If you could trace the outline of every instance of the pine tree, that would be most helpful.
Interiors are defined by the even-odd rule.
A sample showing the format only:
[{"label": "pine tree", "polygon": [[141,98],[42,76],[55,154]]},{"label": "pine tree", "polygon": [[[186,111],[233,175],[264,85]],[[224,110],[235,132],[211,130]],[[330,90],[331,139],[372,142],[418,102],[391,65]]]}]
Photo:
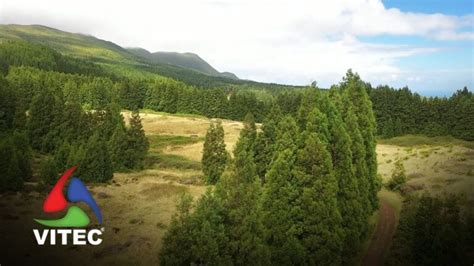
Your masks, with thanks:
[{"label": "pine tree", "polygon": [[0,77],[0,132],[4,132],[9,129],[13,128],[14,122],[14,116],[16,108],[15,109],[16,101],[16,96],[14,92],[10,87],[7,82],[4,78]]},{"label": "pine tree", "polygon": [[168,230],[163,238],[163,246],[160,252],[160,265],[179,265],[190,264],[191,248],[193,239],[190,237],[191,233],[190,222],[190,210],[192,206],[192,196],[184,193],[177,207],[177,211],[172,219]]},{"label": "pine tree", "polygon": [[300,228],[299,238],[306,252],[306,263],[311,265],[318,264],[327,265],[340,263],[343,237],[342,222],[337,203],[337,181],[335,178],[330,154],[326,147],[326,143],[323,142],[317,133],[309,133],[304,142],[304,147],[298,150],[295,165],[296,166],[295,173],[298,178],[298,198],[294,207],[297,219],[296,227]]},{"label": "pine tree", "polygon": [[327,117],[326,114],[322,113],[318,108],[314,107],[313,106],[313,110],[308,114],[306,119],[307,123],[303,129],[306,129],[306,132],[302,132],[305,134],[311,132],[318,133],[322,141],[323,141],[328,144],[331,137],[330,135],[329,126],[329,122]]},{"label": "pine tree", "polygon": [[178,207],[178,214],[174,216],[168,231],[163,239],[164,244],[160,254],[160,265],[231,265],[231,259],[228,252],[228,240],[225,233],[224,220],[224,209],[221,203],[213,195],[210,189],[198,200],[195,210],[191,215],[190,210],[192,206],[192,197],[186,195],[182,198]]},{"label": "pine tree", "polygon": [[72,148],[68,141],[64,141],[55,152],[54,155],[53,160],[56,167],[59,171],[60,172],[62,172],[69,168],[73,166],[68,164],[68,160],[72,151]]},{"label": "pine tree", "polygon": [[226,146],[224,140],[224,131],[222,125],[220,121],[216,123],[211,123],[205,137],[202,160],[202,167],[204,175],[205,180],[207,184],[215,184],[220,178],[225,169],[227,161],[228,155],[226,150]]},{"label": "pine tree", "polygon": [[357,118],[353,111],[353,107],[349,107],[347,114],[345,116],[345,122],[347,127],[347,131],[351,138],[352,165],[355,177],[357,181],[357,186],[359,193],[359,201],[363,210],[366,212],[366,217],[372,214],[372,210],[371,203],[369,197],[369,176],[367,166],[365,162],[366,155],[365,154],[365,148],[362,136],[360,132],[359,127],[357,122]]},{"label": "pine tree", "polygon": [[53,158],[47,158],[47,159],[43,161],[40,165],[40,171],[39,175],[40,179],[44,184],[53,185],[58,181],[59,173],[62,172],[58,168],[57,164]]},{"label": "pine tree", "polygon": [[345,103],[347,107],[352,106],[357,118],[357,122],[365,147],[365,163],[368,171],[369,189],[369,199],[371,203],[371,212],[378,208],[378,202],[377,193],[380,188],[380,183],[377,176],[377,165],[375,148],[376,144],[375,136],[376,130],[376,124],[371,102],[368,97],[365,84],[358,75],[349,70],[347,73],[341,86],[343,87],[345,95]]},{"label": "pine tree", "polygon": [[97,131],[88,141],[85,147],[85,155],[78,167],[78,171],[80,176],[82,180],[86,181],[103,182],[110,180],[113,176],[113,169],[112,164],[108,150],[105,141],[101,139]]},{"label": "pine tree", "polygon": [[145,133],[142,126],[140,117],[138,112],[134,111],[131,118],[129,122],[130,126],[127,130],[127,153],[126,151],[127,158],[124,162],[125,167],[131,169],[136,168],[140,168],[143,166],[144,160],[148,151],[149,145],[148,140],[145,135]]},{"label": "pine tree", "polygon": [[276,104],[274,105],[263,123],[261,132],[258,133],[255,142],[254,153],[256,168],[257,173],[264,184],[265,180],[265,175],[267,172],[272,159],[273,159],[275,151],[275,146],[277,135],[277,125],[281,118],[281,112]]},{"label": "pine tree", "polygon": [[[353,157],[351,149],[351,139],[341,115],[343,108],[342,100],[339,94],[335,91],[331,94],[331,99],[325,95],[318,96],[318,104],[324,111],[328,120],[328,129],[329,133],[328,140],[328,149],[331,155],[335,177],[338,183],[337,190],[337,196],[338,208],[342,218],[342,224],[344,232],[343,245],[343,255],[342,257],[344,264],[354,263],[360,243],[364,239],[366,230],[367,218],[360,199],[360,192],[358,186],[358,179],[354,176],[353,161]],[[340,110],[335,106],[339,106]]]},{"label": "pine tree", "polygon": [[301,230],[296,226],[296,218],[294,205],[298,196],[297,179],[293,174],[293,168],[295,157],[293,149],[287,149],[278,153],[272,163],[266,176],[266,181],[262,198],[263,222],[265,229],[265,238],[270,250],[272,264],[277,265],[301,265],[305,262],[306,252],[304,247],[298,238]]},{"label": "pine tree", "polygon": [[[111,139],[112,135],[116,129],[117,126],[122,126],[120,127],[125,128],[125,124],[124,119],[121,113],[120,112],[120,107],[118,104],[114,103],[109,103],[111,104],[108,104],[104,111],[104,114],[102,123],[100,127],[101,132],[102,136],[106,139]],[[133,120],[133,112],[132,115],[132,119],[130,120]]]},{"label": "pine tree", "polygon": [[404,165],[402,160],[398,159],[395,163],[395,167],[392,172],[391,176],[391,180],[389,181],[388,186],[391,190],[400,190],[403,185],[404,185],[406,181],[406,177]]},{"label": "pine tree", "polygon": [[46,151],[51,151],[55,145],[53,135],[55,131],[55,124],[58,120],[58,109],[56,105],[57,100],[53,93],[48,89],[46,89],[33,98],[30,108],[29,115],[29,119],[27,125],[31,146],[35,149]]},{"label": "pine tree", "polygon": [[71,101],[65,104],[64,109],[61,116],[61,123],[59,126],[59,134],[61,139],[70,143],[78,141],[85,140],[89,137],[91,133],[90,126],[90,121],[88,121],[88,118],[79,103],[74,101]]},{"label": "pine tree", "polygon": [[261,208],[260,207],[260,197],[261,193],[260,180],[256,173],[256,169],[253,157],[252,143],[250,134],[242,134],[237,144],[234,153],[235,161],[234,159],[233,173],[218,184],[216,190],[216,197],[221,200],[225,209],[228,210],[227,218],[228,222],[226,229],[229,240],[229,251],[235,265],[265,265],[269,264],[269,253],[264,240]]},{"label": "pine tree", "polygon": [[29,144],[26,132],[20,131],[15,130],[11,137],[14,148],[18,162],[18,166],[23,180],[28,180],[32,175],[32,155],[31,148]]},{"label": "pine tree", "polygon": [[293,150],[297,148],[300,144],[299,136],[299,130],[295,120],[290,116],[286,116],[278,123],[277,140],[275,146],[275,152],[281,152],[287,149]]},{"label": "pine tree", "polygon": [[86,155],[86,148],[87,142],[77,142],[72,144],[71,143],[70,151],[69,155],[67,159],[67,165],[70,166],[78,166],[78,168],[79,168]]},{"label": "pine tree", "polygon": [[0,192],[9,191],[15,191],[20,190],[23,186],[23,178],[20,163],[21,158],[17,154],[15,145],[11,138],[7,138],[0,141],[0,169],[1,173],[0,182]]},{"label": "pine tree", "polygon": [[247,113],[243,121],[244,127],[241,131],[240,133],[240,137],[246,138],[248,141],[248,148],[253,150],[254,145],[257,134],[256,128],[255,121],[253,114],[249,112],[250,113]]},{"label": "pine tree", "polygon": [[117,124],[115,129],[108,143],[108,147],[112,164],[114,171],[119,171],[125,169],[125,162],[127,159],[127,150],[128,146],[127,139],[127,133],[125,128],[121,124]]}]

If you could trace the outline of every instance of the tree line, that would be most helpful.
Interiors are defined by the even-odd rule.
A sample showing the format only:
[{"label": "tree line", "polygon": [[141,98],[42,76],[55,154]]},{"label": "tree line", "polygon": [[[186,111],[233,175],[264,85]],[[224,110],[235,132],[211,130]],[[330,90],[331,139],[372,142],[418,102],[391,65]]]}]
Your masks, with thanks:
[{"label": "tree line", "polygon": [[143,130],[138,112],[132,112],[128,128],[125,124],[119,104],[113,101],[101,107],[87,112],[74,98],[68,99],[63,95],[63,90],[56,90],[44,83],[40,83],[30,100],[23,97],[22,91],[11,85],[8,79],[0,77],[0,134],[2,138],[0,142],[0,171],[2,175],[0,186],[0,191],[15,190],[21,189],[24,181],[29,179],[32,174],[32,157],[33,151],[40,156],[45,157],[40,166],[40,175],[42,183],[51,184],[56,182],[59,174],[73,165],[78,165],[77,174],[85,181],[103,182],[112,178],[114,171],[139,168],[142,166],[148,149],[148,143]]},{"label": "tree line", "polygon": [[412,93],[408,88],[394,89],[387,86],[380,86],[369,91],[377,123],[377,133],[383,137],[388,138],[408,134],[423,134],[429,136],[437,136],[450,135],[454,137],[470,141],[474,140],[474,95],[465,87],[461,90],[456,91],[451,97],[423,97],[416,93]]},{"label": "tree line", "polygon": [[224,134],[220,123],[211,124],[205,140],[202,162],[206,182],[214,185],[194,205],[190,196],[184,196],[178,207],[178,213],[174,218],[164,239],[164,246],[160,253],[161,265],[190,265],[195,264],[230,265],[335,265],[355,263],[356,257],[368,233],[368,218],[378,207],[377,192],[380,186],[375,157],[375,122],[370,101],[364,84],[357,75],[349,71],[343,81],[326,93],[313,88],[305,91],[296,115],[285,115],[277,104],[273,104],[260,130],[256,130],[253,115],[247,115],[232,157],[225,152]]},{"label": "tree line", "polygon": [[[52,88],[63,91],[66,99],[73,98],[88,109],[103,108],[114,96],[122,108],[131,109],[144,108],[171,113],[186,113],[203,115],[207,117],[242,120],[247,113],[251,112],[258,123],[263,121],[273,102],[277,103],[283,113],[295,115],[303,95],[303,90],[293,87],[247,82],[221,80],[210,87],[207,81],[191,82],[187,79],[200,79],[201,73],[195,77],[188,73],[177,76],[187,76],[183,80],[171,75],[174,79],[157,76],[153,78],[138,76],[127,77],[113,74],[102,67],[86,60],[65,56],[46,46],[19,41],[11,41],[0,44],[0,69],[7,77],[14,88],[22,92],[22,96],[27,102],[25,106],[29,104],[35,91],[44,84]],[[466,88],[457,91],[450,97],[423,97],[416,93],[412,93],[408,88],[394,89],[387,86],[372,87],[368,82],[364,84],[373,103],[373,109],[377,123],[377,135],[386,138],[407,134],[422,134],[430,136],[450,135],[467,140],[474,140],[474,95]]]}]

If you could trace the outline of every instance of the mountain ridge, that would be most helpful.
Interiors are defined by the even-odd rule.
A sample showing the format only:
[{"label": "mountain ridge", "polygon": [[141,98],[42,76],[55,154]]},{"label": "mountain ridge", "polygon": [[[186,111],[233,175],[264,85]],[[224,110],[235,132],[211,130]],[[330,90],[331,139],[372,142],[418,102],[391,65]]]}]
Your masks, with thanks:
[{"label": "mountain ridge", "polygon": [[209,75],[214,76],[218,76],[230,78],[235,79],[239,79],[235,74],[228,72],[219,72],[206,61],[196,54],[191,52],[180,53],[178,52],[163,51],[151,52],[143,48],[137,47],[132,47],[130,48],[124,48],[134,54],[141,57],[149,60],[155,63],[160,63],[172,65],[190,69]]},{"label": "mountain ridge", "polygon": [[110,41],[104,40],[88,34],[69,32],[42,25],[34,25],[0,24],[0,43],[10,41],[23,41],[43,45],[53,49],[62,54],[75,58],[84,60],[104,68],[104,70],[119,76],[149,78],[170,78],[187,84],[193,86],[204,88],[222,87],[229,88],[243,87],[259,89],[264,88],[300,88],[304,86],[260,82],[243,79],[237,79],[232,73],[226,72],[219,72],[214,69],[220,75],[209,75],[195,69],[164,63],[155,63],[148,58],[151,53],[144,49],[139,50],[142,54],[135,54],[123,47]]}]

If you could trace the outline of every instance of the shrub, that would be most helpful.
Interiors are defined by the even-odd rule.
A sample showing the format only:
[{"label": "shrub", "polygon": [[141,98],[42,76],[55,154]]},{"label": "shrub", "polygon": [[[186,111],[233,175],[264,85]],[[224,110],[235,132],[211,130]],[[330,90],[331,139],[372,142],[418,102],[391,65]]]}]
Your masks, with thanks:
[{"label": "shrub", "polygon": [[388,184],[389,189],[394,190],[392,191],[399,190],[406,182],[406,175],[404,166],[402,160],[398,159],[395,163],[395,167],[392,173],[391,179]]}]

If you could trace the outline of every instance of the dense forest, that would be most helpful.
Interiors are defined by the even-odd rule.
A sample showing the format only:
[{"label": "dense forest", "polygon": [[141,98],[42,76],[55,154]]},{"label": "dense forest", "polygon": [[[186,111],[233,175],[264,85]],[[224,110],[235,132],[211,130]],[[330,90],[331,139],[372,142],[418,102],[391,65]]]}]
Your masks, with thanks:
[{"label": "dense forest", "polygon": [[[304,89],[289,89],[269,84],[268,88],[254,87],[249,84],[237,88],[231,84],[225,84],[219,87],[203,88],[192,86],[166,77],[158,76],[153,78],[125,77],[106,70],[102,67],[84,60],[65,56],[46,46],[19,41],[0,44],[0,66],[13,88],[21,94],[20,98],[25,100],[24,106],[28,106],[34,94],[42,86],[63,90],[64,97],[68,100],[72,98],[87,109],[95,109],[115,100],[122,108],[131,109],[144,108],[171,113],[185,113],[202,115],[209,117],[242,120],[249,111],[254,115],[256,122],[262,122],[275,101],[284,114],[295,115],[304,95]],[[448,135],[467,140],[474,140],[474,95],[466,88],[458,91],[449,98],[423,97],[416,93],[412,93],[408,88],[394,89],[387,86],[381,86],[374,88],[366,82],[365,86],[373,104],[373,109],[377,123],[376,135],[386,138],[407,134],[423,134],[431,136]]]},{"label": "dense forest", "polygon": [[381,183],[378,178],[375,150],[375,121],[365,86],[358,76],[349,71],[343,82],[328,93],[312,88],[305,91],[296,115],[283,114],[277,104],[273,105],[262,126],[262,130],[257,132],[252,114],[247,115],[227,173],[222,170],[228,159],[223,141],[223,129],[219,123],[210,125],[204,146],[203,165],[207,182],[216,184],[215,189],[210,189],[192,208],[190,198],[183,198],[176,216],[165,238],[161,258],[162,265],[189,265],[196,264],[219,265],[332,265],[353,264],[368,233],[368,218],[378,207],[377,192]]},{"label": "dense forest", "polygon": [[412,93],[408,88],[404,88],[396,90],[387,86],[380,86],[369,91],[371,99],[373,103],[373,108],[376,118],[378,135],[387,138],[408,134],[422,134],[430,136],[437,136],[450,135],[461,139],[470,140],[474,140],[474,95],[466,87],[456,92],[450,97],[423,97],[416,93]]},{"label": "dense forest", "polygon": [[[34,151],[44,157],[39,167],[41,180],[44,184],[53,183],[61,172],[73,165],[79,165],[78,172],[85,181],[103,182],[112,178],[114,171],[141,168],[148,149],[148,143],[143,130],[138,112],[133,112],[128,128],[121,113],[119,98],[111,98],[110,89],[114,84],[111,78],[99,66],[80,60],[66,57],[46,47],[19,42],[12,43],[6,42],[0,50],[0,62],[7,77],[0,77],[0,103],[1,155],[0,170],[3,174],[0,186],[0,191],[21,189],[23,183],[32,176],[32,152]],[[84,87],[79,94],[78,84]],[[18,67],[14,65],[27,65]]]},{"label": "dense forest", "polygon": [[[2,140],[2,145],[11,146],[19,145],[27,138],[33,149],[52,154],[56,151],[67,154],[69,149],[84,153],[89,139],[97,141],[110,139],[115,132],[118,137],[124,138],[125,126],[120,114],[121,109],[137,110],[143,108],[171,113],[186,113],[203,115],[209,117],[243,120],[246,114],[252,113],[256,122],[265,122],[268,113],[277,108],[282,114],[296,117],[300,115],[302,105],[308,105],[308,96],[306,90],[273,88],[264,90],[220,87],[203,89],[160,76],[153,78],[133,78],[121,76],[106,70],[102,67],[86,60],[65,56],[46,46],[20,41],[10,41],[0,44],[0,66],[5,77],[1,79],[2,99],[0,123],[2,134],[10,136]],[[392,137],[404,134],[449,135],[468,140],[474,139],[474,95],[465,88],[457,92],[450,98],[430,98],[422,97],[406,88],[398,90],[383,86],[373,88],[367,83],[360,81],[370,97],[376,121],[373,134],[377,136]],[[29,177],[28,160],[21,160],[22,156],[30,156],[27,147],[17,147],[10,150],[21,150],[18,160],[25,161],[21,176]],[[336,85],[329,90],[319,90],[321,97],[330,97],[340,87]],[[112,162],[116,168],[134,168],[138,162],[127,162],[122,165]],[[100,131],[102,136],[91,138],[95,131]],[[111,127],[106,130],[97,130],[104,125]],[[115,130],[116,126],[122,128],[122,134]],[[299,121],[299,127],[304,129],[304,123]],[[258,167],[258,173],[263,173],[262,167]],[[59,161],[65,166],[66,158]],[[5,167],[12,165],[6,161]],[[46,165],[43,169],[52,169]],[[103,175],[111,177],[111,173]],[[84,147],[79,150],[76,146]],[[8,152],[9,148],[1,151]]]}]

